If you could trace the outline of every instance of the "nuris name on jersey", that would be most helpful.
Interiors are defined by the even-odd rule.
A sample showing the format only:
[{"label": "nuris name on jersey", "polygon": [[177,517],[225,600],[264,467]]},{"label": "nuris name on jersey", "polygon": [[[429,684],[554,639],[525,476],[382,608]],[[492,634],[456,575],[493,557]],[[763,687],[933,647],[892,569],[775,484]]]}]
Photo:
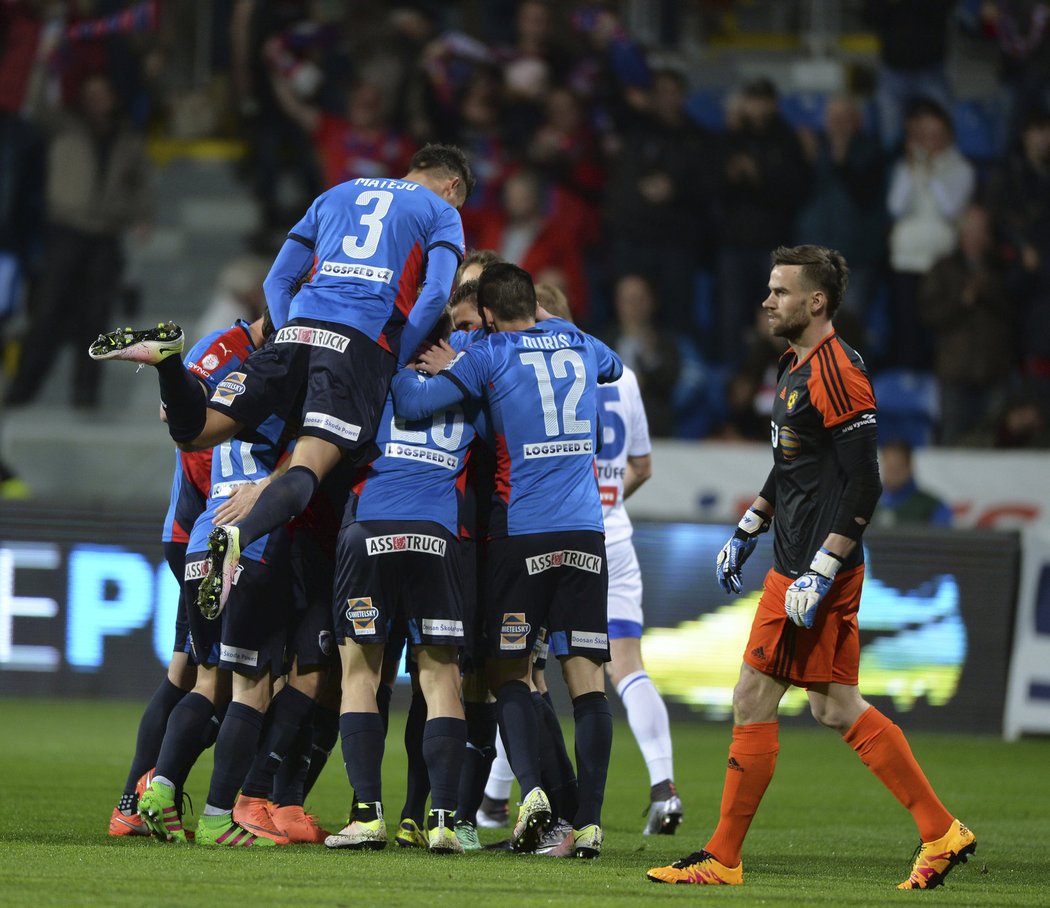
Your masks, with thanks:
[{"label": "nuris name on jersey", "polygon": [[563,567],[571,567],[597,574],[601,573],[603,557],[594,554],[571,550],[562,550],[526,558],[527,571],[529,575],[537,574],[551,569]]},{"label": "nuris name on jersey", "polygon": [[371,537],[366,540],[366,551],[369,556],[399,552],[418,552],[437,555],[441,557],[445,556],[446,541],[439,537],[416,534],[406,534],[402,535],[390,535]]},{"label": "nuris name on jersey", "polygon": [[569,335],[563,334],[555,335],[543,335],[539,336],[521,335],[518,339],[523,346],[529,349],[550,350],[561,349],[571,347],[573,343],[572,339]]},{"label": "nuris name on jersey", "polygon": [[429,462],[452,471],[457,470],[459,463],[459,458],[453,455],[423,447],[387,442],[383,453],[387,457]]},{"label": "nuris name on jersey", "polygon": [[349,342],[349,337],[327,330],[309,327],[297,326],[287,326],[280,329],[277,333],[274,340],[275,343],[297,343],[330,349],[340,353],[344,353]]},{"label": "nuris name on jersey", "polygon": [[523,446],[524,459],[579,455],[593,455],[593,443],[591,439],[576,441],[528,443]]}]

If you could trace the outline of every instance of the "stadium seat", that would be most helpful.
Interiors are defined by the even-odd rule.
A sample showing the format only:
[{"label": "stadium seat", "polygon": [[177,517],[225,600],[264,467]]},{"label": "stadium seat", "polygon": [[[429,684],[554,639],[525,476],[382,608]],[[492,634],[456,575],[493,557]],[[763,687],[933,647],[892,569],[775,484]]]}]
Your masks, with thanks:
[{"label": "stadium seat", "polygon": [[719,132],[724,131],[726,126],[725,91],[718,89],[700,89],[690,93],[685,104],[686,111],[693,120],[702,126],[712,131]]},{"label": "stadium seat", "polygon": [[939,419],[938,385],[932,373],[895,369],[882,371],[872,379],[878,410],[878,434],[881,442],[896,440],[907,442],[913,447],[921,447],[932,442],[935,428]]},{"label": "stadium seat", "polygon": [[784,93],[778,101],[780,113],[788,123],[797,128],[804,127],[817,131],[823,128],[825,111],[828,96],[822,92],[808,91]]},{"label": "stadium seat", "polygon": [[1005,125],[1000,111],[991,103],[973,99],[960,99],[954,103],[951,111],[956,135],[956,142],[961,152],[970,159],[979,162],[987,162],[1002,155],[1004,145]]}]

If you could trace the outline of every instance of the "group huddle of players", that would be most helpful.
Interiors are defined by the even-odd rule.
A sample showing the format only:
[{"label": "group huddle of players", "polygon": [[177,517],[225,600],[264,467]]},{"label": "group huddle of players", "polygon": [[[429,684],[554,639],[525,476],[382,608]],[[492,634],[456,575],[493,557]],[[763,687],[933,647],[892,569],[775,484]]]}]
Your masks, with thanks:
[{"label": "group huddle of players", "polygon": [[[322,841],[331,849],[383,848],[387,843],[381,772],[392,681],[407,643],[415,693],[406,728],[409,786],[395,841],[447,854],[479,849],[476,824],[498,733],[523,796],[508,848],[593,859],[603,850],[601,815],[612,742],[606,664],[646,760],[651,784],[647,832],[674,833],[683,811],[674,786],[667,712],[640,662],[641,582],[622,500],[649,475],[649,444],[636,381],[609,347],[537,304],[537,289],[525,270],[481,256],[479,276],[458,274],[465,253],[459,213],[474,180],[462,150],[433,144],[417,153],[404,179],[350,179],[318,197],[283,245],[264,284],[269,317],[203,341],[183,361],[183,333],[175,324],[99,336],[89,355],[155,365],[167,428],[180,451],[166,535],[168,558],[183,584],[183,609],[170,672],[146,710],[125,792],[111,818],[110,832],[183,840],[181,792],[195,759],[214,740],[214,767],[195,842],[234,847]],[[859,611],[864,575],[862,536],[880,495],[876,404],[863,359],[837,336],[832,322],[848,287],[849,265],[833,248],[805,245],[774,250],[764,310],[771,334],[787,340],[770,417],[774,468],[717,559],[716,580],[729,595],[742,591],[741,571],[762,533],[773,528],[773,552],[733,697],[734,723],[718,824],[702,849],[645,875],[656,883],[740,886],[744,839],[773,775],[779,749],[778,705],[790,684],[803,687],[816,721],[834,730],[913,817],[921,840],[903,889],[934,888],[976,849],[976,835],[939,801],[900,728],[859,694]],[[303,809],[304,798],[338,737],[353,798],[348,823],[328,834]],[[557,656],[573,704],[575,767],[570,759],[542,676],[547,654]]]},{"label": "group huddle of players", "polygon": [[[405,180],[353,180],[320,196],[286,242],[266,282],[268,316],[202,339],[184,354],[182,330],[170,323],[148,331],[115,331],[92,344],[91,357],[149,363],[158,368],[165,421],[179,449],[164,539],[168,560],[183,588],[173,660],[143,719],[125,790],[111,817],[110,832],[229,847],[321,842],[331,848],[383,848],[388,841],[380,775],[392,689],[406,644],[414,694],[405,733],[410,780],[395,839],[399,845],[453,853],[478,849],[477,817],[499,736],[523,797],[508,849],[595,858],[602,848],[601,814],[613,725],[604,686],[607,663],[651,772],[648,833],[674,833],[683,812],[674,785],[667,711],[640,663],[641,581],[622,500],[649,476],[649,438],[636,380],[610,348],[573,326],[563,299],[549,290],[542,309],[530,275],[486,252],[464,255],[457,211],[473,179],[459,150],[430,145],[417,155]],[[304,808],[304,800],[338,737],[353,794],[349,820],[339,833],[327,833]],[[559,657],[574,704],[576,766],[570,758],[542,675],[548,651]],[[214,741],[214,770],[195,833],[182,826],[182,788],[198,756]]]}]

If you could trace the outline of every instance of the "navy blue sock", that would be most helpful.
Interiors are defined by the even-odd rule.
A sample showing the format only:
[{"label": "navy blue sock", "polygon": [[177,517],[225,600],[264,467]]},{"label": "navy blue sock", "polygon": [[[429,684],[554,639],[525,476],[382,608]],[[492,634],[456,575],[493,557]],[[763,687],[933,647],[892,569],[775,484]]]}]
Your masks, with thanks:
[{"label": "navy blue sock", "polygon": [[504,683],[496,693],[499,729],[502,736],[510,764],[520,786],[523,799],[533,789],[541,786],[538,724],[529,686],[521,681],[517,680]]},{"label": "navy blue sock", "polygon": [[166,676],[152,696],[140,720],[136,741],[136,747],[124,790],[125,795],[133,793],[138,779],[156,765],[170,715],[175,707],[187,692],[173,684]]},{"label": "navy blue sock", "polygon": [[207,417],[207,397],[198,379],[187,371],[180,355],[176,354],[168,357],[156,365],[160,386],[160,396],[165,412],[169,434],[175,442],[190,442],[197,438],[205,426]]},{"label": "navy blue sock", "polygon": [[274,777],[290,751],[302,725],[309,722],[314,706],[312,698],[291,686],[286,684],[272,700],[266,716],[266,727],[251,767],[242,787],[243,793],[248,796],[269,798],[272,792]]},{"label": "navy blue sock", "polygon": [[316,707],[314,715],[314,729],[310,755],[309,768],[303,784],[304,797],[309,794],[326,763],[339,738],[340,728],[340,717],[335,711],[321,707]]},{"label": "navy blue sock", "polygon": [[211,720],[203,730],[201,746],[202,750],[210,747],[215,744],[224,718],[229,707],[230,701],[225,701],[220,707],[214,708],[213,714]]},{"label": "navy blue sock", "polygon": [[288,753],[274,776],[272,791],[273,804],[281,806],[296,805],[302,806],[305,801],[304,787],[311,763],[314,728],[312,717],[301,725],[289,749]]},{"label": "navy blue sock", "polygon": [[430,794],[432,777],[428,771],[428,762],[425,758],[424,744],[425,740],[425,728],[429,726],[427,719],[427,707],[425,699],[420,691],[414,690],[405,726],[404,739],[408,765],[407,772],[406,799],[401,814],[401,819],[410,818],[422,825],[428,795]]},{"label": "navy blue sock", "polygon": [[156,763],[157,774],[169,778],[179,789],[183,785],[192,767],[206,747],[206,736],[214,715],[212,703],[204,696],[194,691],[186,694],[171,711]]},{"label": "navy blue sock", "polygon": [[573,699],[576,743],[575,749],[579,778],[579,807],[573,821],[574,828],[581,829],[590,824],[600,824],[612,742],[612,717],[608,700],[604,692],[590,692]]},{"label": "navy blue sock", "polygon": [[309,468],[300,465],[291,467],[284,475],[276,478],[262,491],[248,515],[238,524],[240,545],[242,550],[251,543],[303,513],[317,489],[318,478]]},{"label": "navy blue sock", "polygon": [[467,728],[465,720],[449,717],[439,717],[426,721],[422,739],[422,750],[429,773],[429,786],[431,790],[431,808],[435,810],[457,810],[458,786],[462,761],[467,737]]},{"label": "navy blue sock", "polygon": [[215,744],[214,765],[207,801],[207,805],[224,810],[232,810],[238,793],[242,786],[257,751],[264,720],[263,713],[243,703],[232,702],[228,708]]},{"label": "navy blue sock", "polygon": [[484,790],[492,764],[496,756],[495,741],[497,732],[496,703],[465,702],[464,706],[466,718],[467,740],[460,777],[457,804],[457,821],[465,821],[476,824],[476,814],[484,795]]},{"label": "navy blue sock", "polygon": [[383,723],[384,733],[388,732],[390,708],[393,690],[392,687],[386,684],[380,683],[376,695],[377,706]]},{"label": "navy blue sock", "polygon": [[576,814],[578,806],[577,782],[574,768],[568,755],[561,724],[553,708],[544,695],[534,691],[532,697],[540,732],[540,757],[543,786],[551,801],[552,809],[557,817],[571,820]]},{"label": "navy blue sock", "polygon": [[382,786],[381,769],[385,739],[381,718],[378,713],[343,713],[339,719],[339,724],[344,762],[349,782],[355,793],[355,802],[372,803],[382,800]]}]

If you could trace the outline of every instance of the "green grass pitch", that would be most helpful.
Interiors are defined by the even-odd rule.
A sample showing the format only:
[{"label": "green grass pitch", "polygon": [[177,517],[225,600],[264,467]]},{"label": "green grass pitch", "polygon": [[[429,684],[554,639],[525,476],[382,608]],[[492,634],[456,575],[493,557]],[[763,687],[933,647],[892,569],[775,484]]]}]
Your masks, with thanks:
[{"label": "green grass pitch", "polygon": [[[945,887],[929,893],[898,893],[893,887],[906,876],[916,837],[911,819],[833,733],[817,729],[784,729],[777,773],[745,844],[743,888],[662,887],[645,881],[645,869],[679,858],[703,844],[717,816],[730,727],[696,723],[674,723],[675,760],[687,818],[676,837],[644,837],[640,834],[649,786],[644,765],[626,724],[617,722],[605,809],[606,850],[598,862],[490,853],[441,857],[389,847],[378,853],[329,852],[321,846],[298,846],[257,852],[210,850],[105,836],[108,817],[125,775],[142,704],[110,702],[0,699],[0,905],[256,906],[535,905],[610,906],[685,899],[749,905],[883,905],[919,901],[947,905],[1044,906],[1050,903],[1050,742],[1044,739],[1008,744],[996,739],[910,733],[912,746],[946,805],[977,832],[978,853],[951,873]],[[345,817],[349,790],[337,751],[307,804],[330,829],[339,829]],[[396,819],[404,789],[403,715],[393,715],[384,768],[387,812]],[[208,753],[187,785],[198,810],[203,806],[211,760]],[[497,831],[482,831],[485,842],[501,837]]]}]

